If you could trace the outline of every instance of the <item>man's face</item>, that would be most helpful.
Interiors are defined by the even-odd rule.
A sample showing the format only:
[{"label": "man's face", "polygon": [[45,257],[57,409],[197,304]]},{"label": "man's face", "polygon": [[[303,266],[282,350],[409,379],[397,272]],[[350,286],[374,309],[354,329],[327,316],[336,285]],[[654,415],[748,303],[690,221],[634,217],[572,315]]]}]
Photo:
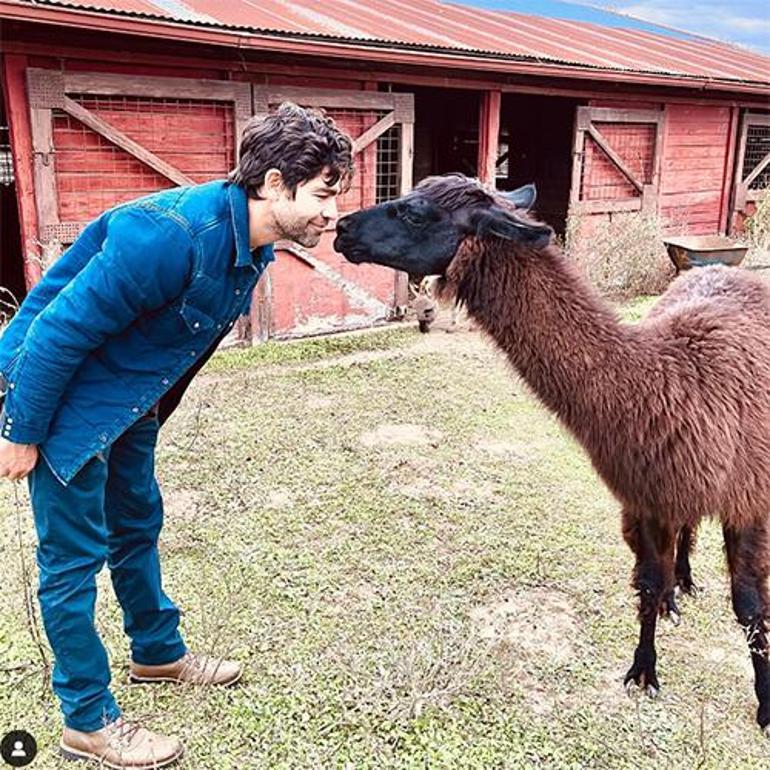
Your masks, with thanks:
[{"label": "man's face", "polygon": [[282,238],[296,242],[305,247],[311,248],[319,243],[322,232],[331,224],[336,221],[338,215],[336,202],[336,198],[341,189],[341,180],[331,187],[324,179],[324,173],[317,176],[298,185],[293,199],[285,188],[273,203],[272,210],[274,222]]}]

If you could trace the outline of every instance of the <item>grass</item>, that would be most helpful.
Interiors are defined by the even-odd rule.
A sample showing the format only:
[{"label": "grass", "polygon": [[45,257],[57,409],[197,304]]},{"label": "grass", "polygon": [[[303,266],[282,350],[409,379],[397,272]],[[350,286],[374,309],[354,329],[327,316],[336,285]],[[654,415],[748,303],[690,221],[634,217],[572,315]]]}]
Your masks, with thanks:
[{"label": "grass", "polygon": [[[168,509],[161,544],[165,588],[183,610],[182,628],[189,647],[233,655],[247,666],[243,683],[231,690],[127,686],[128,645],[106,569],[99,576],[97,623],[112,659],[114,693],[129,716],[148,715],[151,727],[180,736],[188,748],[182,769],[357,768],[767,768],[770,750],[752,721],[755,708],[749,660],[740,630],[732,619],[717,527],[706,524],[693,565],[703,595],[683,603],[683,624],[674,630],[664,623],[658,645],[662,696],[656,701],[626,698],[621,685],[637,636],[634,601],[628,582],[633,558],[620,537],[618,504],[604,490],[578,446],[534,400],[485,341],[472,332],[419,334],[403,326],[366,334],[221,353],[207,366],[160,437],[157,466]],[[0,490],[0,548],[4,558],[4,587],[0,599],[0,730],[23,727],[33,733],[41,749],[34,766],[54,770],[71,766],[56,757],[61,720],[26,622],[21,557],[34,576],[34,532],[24,492],[17,505],[10,483]],[[629,321],[638,316],[647,301],[625,309]]]}]

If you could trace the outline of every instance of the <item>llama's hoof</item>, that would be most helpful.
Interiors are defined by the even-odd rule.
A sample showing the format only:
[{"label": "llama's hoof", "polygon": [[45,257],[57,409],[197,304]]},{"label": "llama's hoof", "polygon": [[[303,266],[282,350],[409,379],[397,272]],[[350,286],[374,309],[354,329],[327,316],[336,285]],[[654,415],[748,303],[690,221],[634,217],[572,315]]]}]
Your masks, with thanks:
[{"label": "llama's hoof", "polygon": [[626,675],[624,682],[627,694],[634,696],[640,691],[645,693],[652,698],[657,697],[660,688],[655,669],[654,660],[647,661],[643,660],[638,660],[638,653],[633,665]]},{"label": "llama's hoof", "polygon": [[691,578],[679,578],[675,586],[674,591],[676,597],[679,598],[685,595],[695,598],[700,594],[701,588],[694,583]]},{"label": "llama's hoof", "polygon": [[659,688],[651,684],[648,684],[643,687],[639,685],[633,679],[625,682],[625,689],[626,693],[629,698],[634,698],[639,694],[643,692],[646,695],[651,699],[657,698],[659,694]]},{"label": "llama's hoof", "polygon": [[675,596],[676,590],[669,592],[669,593],[662,603],[659,610],[661,616],[669,619],[674,626],[679,626],[681,622],[681,612],[675,600]]}]

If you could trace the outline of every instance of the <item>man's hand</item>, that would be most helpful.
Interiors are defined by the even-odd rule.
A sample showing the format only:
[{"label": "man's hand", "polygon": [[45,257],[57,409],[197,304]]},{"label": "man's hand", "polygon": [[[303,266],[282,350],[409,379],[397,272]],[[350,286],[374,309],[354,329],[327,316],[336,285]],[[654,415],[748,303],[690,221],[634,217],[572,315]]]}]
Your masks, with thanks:
[{"label": "man's hand", "polygon": [[4,477],[14,481],[22,479],[32,471],[38,461],[38,450],[35,444],[16,444],[0,437],[0,477]]}]

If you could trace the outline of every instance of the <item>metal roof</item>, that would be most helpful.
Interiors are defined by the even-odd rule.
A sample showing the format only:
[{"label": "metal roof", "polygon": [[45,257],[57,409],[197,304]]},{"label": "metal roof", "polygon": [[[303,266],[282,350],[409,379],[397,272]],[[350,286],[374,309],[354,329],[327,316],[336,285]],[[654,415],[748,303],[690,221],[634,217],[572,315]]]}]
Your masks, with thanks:
[{"label": "metal roof", "polygon": [[377,45],[395,49],[438,51],[468,57],[492,57],[543,64],[555,63],[577,68],[659,75],[662,81],[671,76],[729,83],[770,84],[770,57],[717,41],[696,36],[686,39],[636,28],[629,29],[573,20],[486,9],[436,0],[335,0],[331,2],[313,2],[309,0],[104,0],[19,0],[1,5],[79,9],[126,19],[125,32],[131,32],[131,18],[155,19],[189,26],[213,28],[230,32],[241,37],[250,33],[331,41],[356,45]]}]

